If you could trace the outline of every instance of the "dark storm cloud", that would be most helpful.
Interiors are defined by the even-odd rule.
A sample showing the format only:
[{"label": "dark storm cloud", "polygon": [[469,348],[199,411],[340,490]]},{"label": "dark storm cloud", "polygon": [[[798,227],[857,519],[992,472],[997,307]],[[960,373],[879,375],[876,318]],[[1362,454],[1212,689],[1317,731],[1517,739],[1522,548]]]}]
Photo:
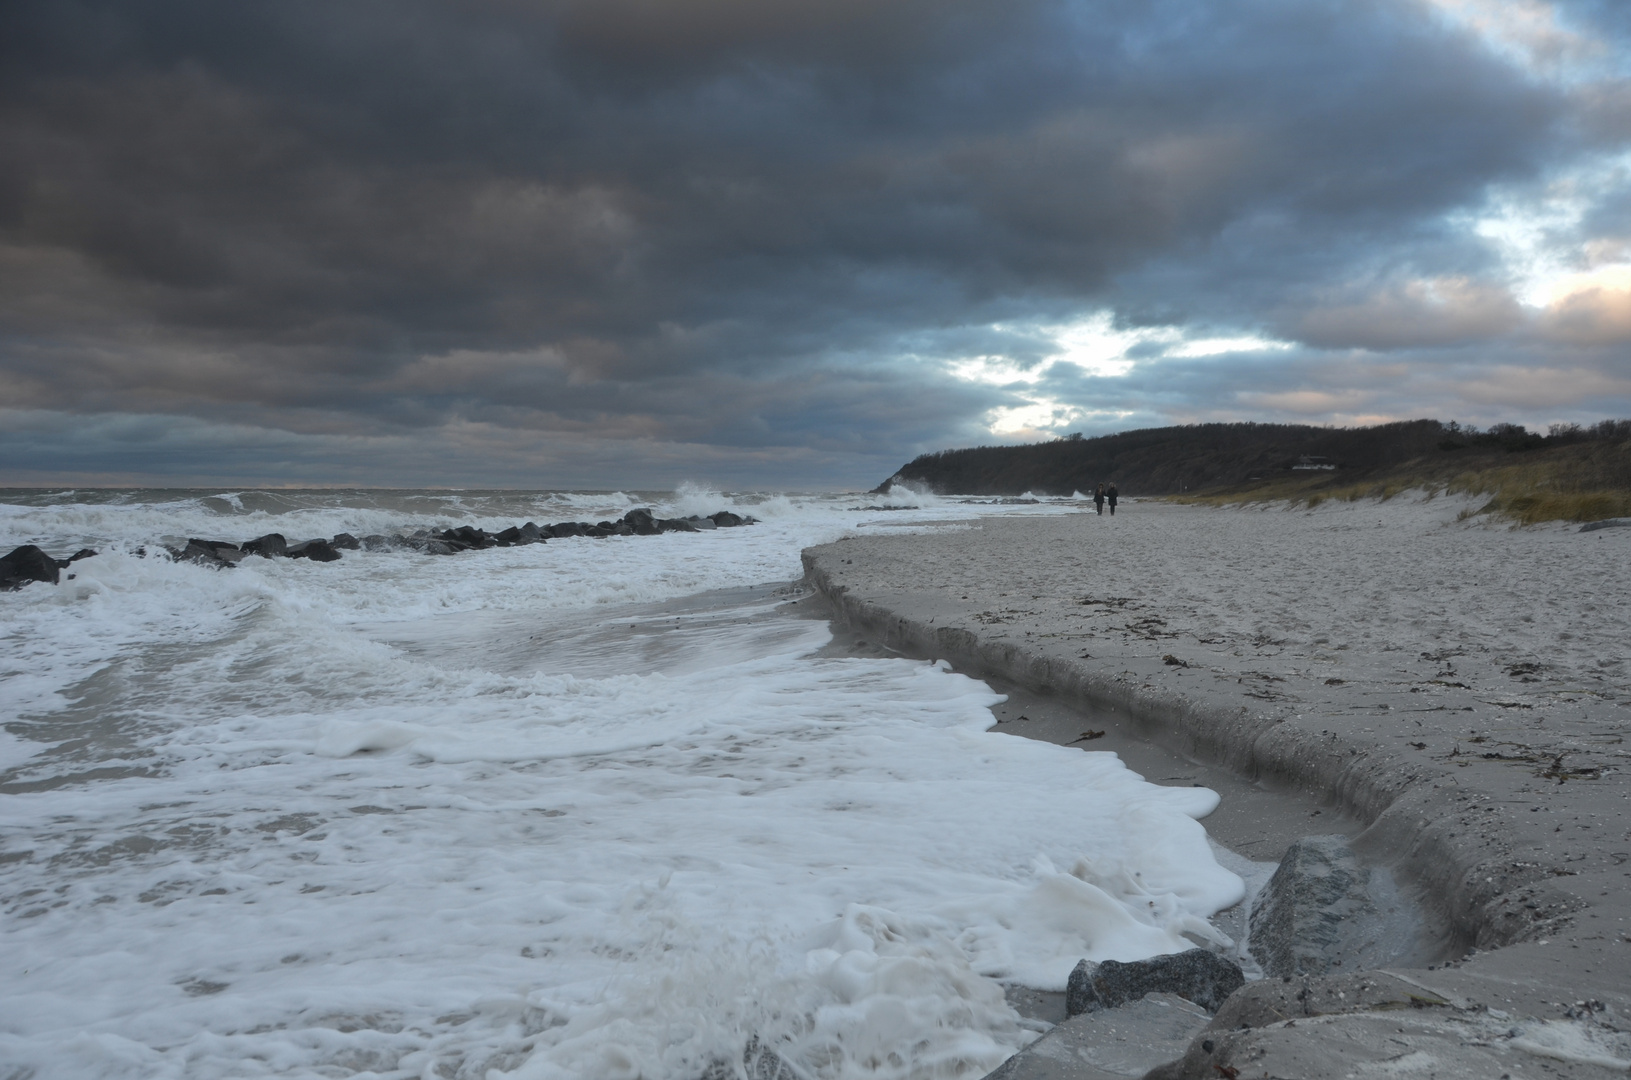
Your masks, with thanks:
[{"label": "dark storm cloud", "polygon": [[[0,402],[57,416],[129,411],[327,439],[445,438],[461,424],[481,424],[533,445],[564,438],[856,455],[870,463],[982,436],[981,416],[1018,399],[1002,388],[959,382],[923,361],[1000,351],[1022,367],[1048,361],[1047,343],[1022,329],[1112,304],[1125,324],[1231,322],[1327,349],[1405,350],[1500,338],[1523,329],[1513,299],[1490,280],[1491,253],[1443,221],[1496,184],[1539,183],[1548,164],[1614,141],[1623,85],[1604,80],[1582,90],[1534,76],[1412,0],[1260,0],[1064,3],[1051,0],[686,0],[630,0],[239,4],[57,0],[9,5],[0,39]],[[1122,380],[1123,414],[1176,417],[1239,400],[1255,369],[1249,360],[1192,381]],[[1618,332],[1613,298],[1556,322],[1551,338],[1594,348]],[[1611,34],[1631,32],[1614,6],[1571,9]]]}]

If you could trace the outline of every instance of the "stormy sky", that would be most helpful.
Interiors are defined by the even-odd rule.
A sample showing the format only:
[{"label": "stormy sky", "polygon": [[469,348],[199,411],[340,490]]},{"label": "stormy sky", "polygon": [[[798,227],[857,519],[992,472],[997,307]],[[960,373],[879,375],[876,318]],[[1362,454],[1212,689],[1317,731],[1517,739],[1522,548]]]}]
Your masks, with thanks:
[{"label": "stormy sky", "polygon": [[1631,416],[1631,5],[1611,0],[474,0],[459,3],[14,0],[0,8],[0,484],[314,484],[665,488],[685,479],[727,487],[868,487],[923,450],[1218,419],[1356,424],[1415,417],[1545,424]]}]

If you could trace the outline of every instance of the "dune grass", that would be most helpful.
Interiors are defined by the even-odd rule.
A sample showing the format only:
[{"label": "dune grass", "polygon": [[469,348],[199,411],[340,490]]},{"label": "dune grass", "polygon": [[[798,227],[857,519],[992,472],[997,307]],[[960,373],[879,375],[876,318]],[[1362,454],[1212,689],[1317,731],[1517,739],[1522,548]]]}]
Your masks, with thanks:
[{"label": "dune grass", "polygon": [[1549,521],[1586,522],[1631,515],[1631,441],[1599,441],[1513,453],[1497,450],[1434,455],[1362,477],[1344,473],[1294,474],[1232,488],[1172,497],[1172,501],[1189,504],[1220,505],[1279,502],[1311,508],[1327,501],[1387,500],[1410,490],[1433,496],[1440,494],[1487,496],[1487,502],[1463,517],[1489,514],[1526,526]]}]

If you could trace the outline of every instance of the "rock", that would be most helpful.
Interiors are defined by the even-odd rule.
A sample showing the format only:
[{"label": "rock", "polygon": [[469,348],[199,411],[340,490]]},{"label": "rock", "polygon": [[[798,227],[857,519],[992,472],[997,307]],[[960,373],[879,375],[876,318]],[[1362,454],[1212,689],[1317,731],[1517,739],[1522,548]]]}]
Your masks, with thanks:
[{"label": "rock", "polygon": [[744,518],[729,511],[719,511],[708,518],[718,527],[736,527],[745,524]]},{"label": "rock", "polygon": [[988,1075],[987,1080],[1110,1080],[1125,1077],[1143,1077],[1148,1070],[1182,1058],[1192,1038],[1208,1024],[1209,1014],[1193,1003],[1172,994],[1152,994],[1120,1007],[1079,1015],[1065,1020]]},{"label": "rock", "polygon": [[405,541],[400,538],[394,538],[379,534],[371,534],[361,539],[361,547],[368,551],[377,551],[388,550],[405,545]]},{"label": "rock", "polygon": [[426,554],[437,555],[450,555],[465,549],[462,545],[457,547],[440,540],[430,540],[425,542],[422,549]]},{"label": "rock", "polygon": [[1626,527],[1631,527],[1631,518],[1613,518],[1586,523],[1578,531],[1583,533],[1596,531],[1607,528]]},{"label": "rock", "polygon": [[704,531],[709,531],[719,528],[710,518],[693,515],[686,519],[699,530]]},{"label": "rock", "polygon": [[1244,975],[1237,965],[1205,949],[1195,948],[1182,953],[1166,955],[1129,963],[1106,961],[1096,964],[1083,960],[1071,973],[1067,986],[1066,1010],[1070,1016],[1116,1007],[1139,999],[1149,993],[1172,993],[1192,1002],[1211,1012],[1216,1012],[1230,994],[1245,984]]},{"label": "rock", "polygon": [[284,555],[287,549],[287,541],[282,534],[272,533],[247,542],[240,549],[247,554],[256,554],[266,557],[280,556]]},{"label": "rock", "polygon": [[662,531],[654,518],[653,513],[649,508],[637,508],[630,511],[623,516],[623,522],[631,527],[635,535],[656,535]]},{"label": "rock", "polygon": [[688,519],[659,519],[657,524],[662,532],[695,532],[699,531],[695,523]]},{"label": "rock", "polygon": [[462,526],[445,530],[439,537],[444,543],[455,544],[461,544],[466,548],[474,548],[478,549],[496,546],[494,540],[483,530],[470,526]]},{"label": "rock", "polygon": [[549,526],[544,531],[550,538],[571,537],[579,537],[588,535],[589,526],[585,523],[579,522],[561,522]]},{"label": "rock", "polygon": [[362,546],[362,542],[352,534],[343,532],[332,537],[329,543],[333,548],[346,550],[359,550]]},{"label": "rock", "polygon": [[529,521],[520,527],[521,542],[525,543],[544,542],[545,538],[539,526]]},{"label": "rock", "polygon": [[194,538],[189,540],[185,548],[178,551],[172,551],[172,555],[178,560],[185,560],[219,568],[230,568],[247,556],[237,545],[229,542],[205,540]]},{"label": "rock", "polygon": [[521,531],[518,527],[512,526],[491,535],[496,546],[513,546],[521,541]]},{"label": "rock", "polygon": [[614,531],[608,523],[587,526],[581,535],[596,538],[602,538],[613,535]]},{"label": "rock", "polygon": [[95,557],[98,553],[95,549],[83,548],[78,551],[68,559],[64,565],[79,561],[86,558]]},{"label": "rock", "polygon": [[341,553],[333,547],[328,540],[319,538],[310,540],[294,546],[287,548],[285,554],[291,558],[304,558],[319,562],[331,562],[341,559]]},{"label": "rock", "polygon": [[1385,871],[1363,867],[1345,839],[1339,836],[1318,836],[1299,839],[1288,848],[1276,872],[1257,899],[1250,917],[1249,950],[1268,976],[1316,975],[1331,971],[1380,967],[1410,956],[1418,946],[1416,927],[1420,921],[1409,916],[1390,876]]},{"label": "rock", "polygon": [[[1515,979],[1502,985],[1476,981],[1483,1003],[1448,991],[1442,975],[1418,970],[1391,975],[1381,972],[1254,982],[1235,995],[1177,1061],[1150,1071],[1145,1080],[1218,1080],[1222,1077],[1294,1077],[1300,1080],[1351,1080],[1358,1077],[1411,1077],[1420,1080],[1480,1080],[1503,1077],[1587,1078],[1626,1074],[1623,1064],[1611,1073],[1604,1058],[1625,1058],[1626,1037],[1588,1015],[1538,1021],[1508,1014],[1517,1011],[1508,995],[1520,996]],[[1538,1053],[1523,1048],[1523,1042],[1544,1030],[1548,1045]],[[1560,1045],[1586,1052],[1567,1061],[1551,1056]],[[1457,971],[1449,985],[1472,989]],[[1602,1063],[1587,1065],[1588,1053]]]},{"label": "rock", "polygon": [[32,581],[41,581],[55,584],[59,583],[60,569],[56,561],[34,545],[24,545],[16,548],[0,559],[0,590],[15,590]]}]

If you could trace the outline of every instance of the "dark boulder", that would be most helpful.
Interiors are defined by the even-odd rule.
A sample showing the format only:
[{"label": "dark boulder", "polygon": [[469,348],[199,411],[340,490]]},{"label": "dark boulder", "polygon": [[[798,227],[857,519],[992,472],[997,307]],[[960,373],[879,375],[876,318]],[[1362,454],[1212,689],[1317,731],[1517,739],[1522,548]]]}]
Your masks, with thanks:
[{"label": "dark boulder", "polygon": [[537,524],[529,521],[520,527],[519,531],[521,543],[527,543],[544,542],[545,538],[543,532]]},{"label": "dark boulder", "polygon": [[423,541],[422,549],[426,554],[437,555],[451,555],[460,550],[466,550],[462,545],[457,547],[440,540]]},{"label": "dark boulder", "polygon": [[356,537],[349,533],[341,532],[330,539],[329,544],[337,549],[350,550],[360,550],[363,543]]},{"label": "dark boulder", "polygon": [[1205,949],[1195,948],[1182,953],[1166,955],[1129,963],[1106,961],[1096,964],[1083,959],[1072,972],[1067,985],[1066,1008],[1069,1016],[1112,1008],[1140,1000],[1148,993],[1170,993],[1186,999],[1211,1012],[1216,1012],[1227,998],[1245,982],[1243,973],[1237,965]]},{"label": "dark boulder", "polygon": [[229,542],[205,540],[194,538],[189,540],[185,548],[178,550],[172,549],[172,554],[178,561],[184,560],[218,568],[230,568],[247,556],[237,545]]},{"label": "dark boulder", "polygon": [[59,565],[66,565],[86,558],[95,557],[98,553],[95,549],[83,548],[78,551],[64,562],[59,561]]},{"label": "dark boulder", "polygon": [[522,535],[519,527],[512,526],[492,535],[492,540],[499,546],[512,546],[522,542]]},{"label": "dark boulder", "polygon": [[285,554],[291,558],[303,558],[318,562],[332,562],[342,558],[341,553],[333,547],[328,540],[320,538],[310,540],[287,548]]},{"label": "dark boulder", "polygon": [[614,530],[608,522],[604,524],[598,524],[587,526],[582,534],[583,535],[593,538],[602,538],[614,535]]},{"label": "dark boulder", "polygon": [[673,519],[661,519],[657,523],[662,532],[695,532],[699,531],[695,523],[688,519],[677,518]]},{"label": "dark boulder", "polygon": [[32,581],[41,581],[55,584],[59,583],[60,573],[58,562],[34,545],[24,545],[16,548],[0,559],[0,590],[15,590]]},{"label": "dark boulder", "polygon": [[587,536],[589,527],[586,523],[578,522],[561,522],[548,526],[544,531],[550,538],[575,537]]},{"label": "dark boulder", "polygon": [[729,511],[721,511],[710,516],[709,519],[718,527],[736,527],[745,524],[745,519]]},{"label": "dark boulder", "polygon": [[388,550],[405,545],[406,541],[399,537],[390,537],[380,534],[370,534],[361,539],[361,548],[368,551],[379,551]]},{"label": "dark boulder", "polygon": [[692,516],[686,519],[700,531],[711,531],[718,528],[717,524],[713,522],[711,518],[698,516]]},{"label": "dark boulder", "polygon": [[638,508],[628,511],[623,518],[623,522],[629,526],[635,535],[655,535],[662,532],[649,508]]},{"label": "dark boulder", "polygon": [[462,544],[466,548],[485,548],[496,546],[492,537],[483,530],[472,526],[461,526],[445,530],[438,539],[451,544]]},{"label": "dark boulder", "polygon": [[284,536],[276,533],[272,533],[244,543],[241,549],[245,554],[256,554],[266,557],[280,556],[284,555],[287,549],[287,542]]}]

